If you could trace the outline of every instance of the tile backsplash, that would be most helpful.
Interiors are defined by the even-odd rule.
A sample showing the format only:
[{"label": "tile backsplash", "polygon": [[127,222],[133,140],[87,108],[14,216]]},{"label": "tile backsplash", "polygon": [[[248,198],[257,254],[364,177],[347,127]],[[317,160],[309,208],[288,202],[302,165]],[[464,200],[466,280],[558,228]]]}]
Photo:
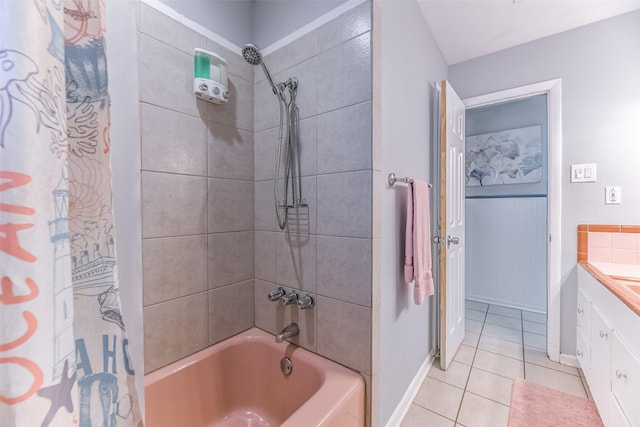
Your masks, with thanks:
[{"label": "tile backsplash", "polygon": [[578,261],[600,262],[620,264],[633,264],[640,265],[640,226],[632,225],[609,225],[583,224],[578,226]]}]

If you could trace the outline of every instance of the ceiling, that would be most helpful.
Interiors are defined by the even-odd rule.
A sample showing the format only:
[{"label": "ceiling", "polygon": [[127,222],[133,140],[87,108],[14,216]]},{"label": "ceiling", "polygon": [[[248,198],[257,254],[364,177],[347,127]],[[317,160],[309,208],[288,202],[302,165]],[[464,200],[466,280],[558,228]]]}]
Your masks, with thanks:
[{"label": "ceiling", "polygon": [[613,0],[489,0],[419,0],[420,6],[445,59],[449,65],[461,62],[544,37],[628,12],[640,8],[640,0],[617,1]]}]

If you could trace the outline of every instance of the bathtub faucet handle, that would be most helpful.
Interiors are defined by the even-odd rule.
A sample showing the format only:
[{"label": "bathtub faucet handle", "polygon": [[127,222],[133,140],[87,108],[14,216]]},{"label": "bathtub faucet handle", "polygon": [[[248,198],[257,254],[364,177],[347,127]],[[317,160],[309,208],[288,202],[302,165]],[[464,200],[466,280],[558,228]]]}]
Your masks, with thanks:
[{"label": "bathtub faucet handle", "polygon": [[285,293],[285,290],[281,287],[279,287],[279,288],[268,293],[267,297],[269,301],[273,302],[276,301],[280,300]]},{"label": "bathtub faucet handle", "polygon": [[289,293],[283,295],[280,300],[282,305],[286,306],[289,305],[294,304],[298,301],[298,296],[294,291],[290,291]]},{"label": "bathtub faucet handle", "polygon": [[315,302],[312,296],[308,294],[307,293],[304,297],[300,298],[297,302],[298,308],[304,310],[304,309],[308,309],[314,306]]}]

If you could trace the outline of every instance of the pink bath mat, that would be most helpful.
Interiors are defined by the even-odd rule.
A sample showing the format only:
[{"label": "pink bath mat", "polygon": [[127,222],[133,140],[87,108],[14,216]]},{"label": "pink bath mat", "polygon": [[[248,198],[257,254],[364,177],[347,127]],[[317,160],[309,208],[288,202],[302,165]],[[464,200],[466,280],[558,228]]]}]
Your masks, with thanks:
[{"label": "pink bath mat", "polygon": [[594,402],[590,399],[578,397],[528,381],[522,379],[518,379],[513,382],[508,427],[558,427],[563,426],[598,427],[603,425]]}]

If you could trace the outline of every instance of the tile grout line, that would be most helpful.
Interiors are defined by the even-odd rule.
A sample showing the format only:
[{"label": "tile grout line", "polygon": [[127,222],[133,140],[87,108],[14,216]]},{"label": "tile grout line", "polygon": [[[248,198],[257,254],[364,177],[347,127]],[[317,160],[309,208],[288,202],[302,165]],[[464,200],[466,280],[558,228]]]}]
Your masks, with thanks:
[{"label": "tile grout line", "polygon": [[482,337],[482,333],[484,329],[485,324],[488,313],[489,306],[487,306],[487,310],[485,313],[484,318],[482,323],[482,327],[480,332],[479,337],[474,350],[474,354],[466,381],[464,386],[463,393],[454,422],[455,425],[457,425],[461,410],[464,399],[467,392],[467,389],[470,378],[471,373],[473,369],[476,356],[479,345],[479,342]]}]

